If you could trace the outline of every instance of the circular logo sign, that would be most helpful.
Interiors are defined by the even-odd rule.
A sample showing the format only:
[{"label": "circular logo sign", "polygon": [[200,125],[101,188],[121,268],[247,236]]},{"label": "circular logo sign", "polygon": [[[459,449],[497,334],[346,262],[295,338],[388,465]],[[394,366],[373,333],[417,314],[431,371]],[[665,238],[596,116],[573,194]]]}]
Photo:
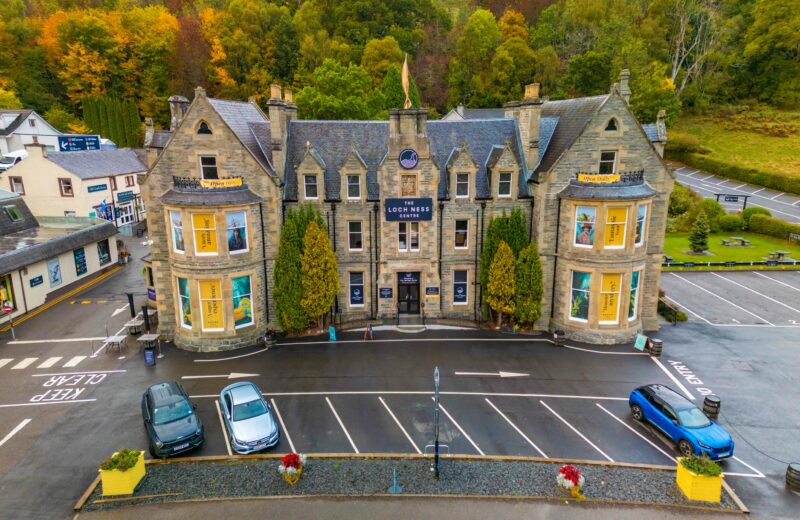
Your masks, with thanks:
[{"label": "circular logo sign", "polygon": [[412,149],[405,149],[399,153],[399,162],[401,166],[405,169],[411,169],[416,167],[418,163],[418,155],[416,151]]}]

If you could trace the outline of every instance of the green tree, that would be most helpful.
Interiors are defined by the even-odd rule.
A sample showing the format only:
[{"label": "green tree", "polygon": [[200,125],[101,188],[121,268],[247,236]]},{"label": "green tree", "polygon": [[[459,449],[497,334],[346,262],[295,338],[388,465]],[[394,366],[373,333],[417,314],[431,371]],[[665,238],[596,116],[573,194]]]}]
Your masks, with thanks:
[{"label": "green tree", "polygon": [[701,211],[693,223],[689,237],[689,241],[691,250],[696,253],[701,253],[708,248],[708,237],[710,230],[708,218],[705,212]]},{"label": "green tree", "polygon": [[372,80],[362,67],[352,64],[345,66],[327,58],[321,66],[314,71],[312,85],[303,88],[297,95],[297,102],[299,117],[303,119],[369,119],[376,116],[382,109],[384,102],[381,93],[372,89]]},{"label": "green tree", "polygon": [[594,50],[590,50],[569,60],[567,74],[564,79],[564,83],[569,93],[575,96],[590,96],[602,94],[609,91],[611,80],[611,65],[609,56]]},{"label": "green tree", "polygon": [[317,320],[318,328],[322,327],[324,315],[332,306],[340,288],[337,261],[327,234],[315,221],[311,221],[307,228],[304,240],[304,247],[301,260],[303,297],[301,303],[304,310],[311,318]]},{"label": "green tree", "polygon": [[496,20],[490,10],[478,9],[469,18],[463,32],[456,45],[456,53],[450,64],[449,91],[450,102],[454,104],[462,102],[471,106],[489,106],[493,104],[489,89],[490,81],[490,66],[495,50],[502,40],[502,36]]},{"label": "green tree", "polygon": [[17,109],[22,108],[22,104],[17,97],[15,92],[11,90],[0,88],[0,108],[7,109]]},{"label": "green tree", "polygon": [[553,95],[556,91],[562,68],[561,60],[553,47],[548,45],[535,51],[534,56],[535,69],[534,74],[535,80],[540,83],[542,95]]},{"label": "green tree", "polygon": [[60,105],[55,105],[43,114],[44,119],[58,130],[65,133],[69,133],[69,126],[78,122],[78,118]]},{"label": "green tree", "polygon": [[519,253],[523,249],[528,241],[524,214],[519,207],[515,207],[509,217],[504,210],[501,216],[491,218],[488,225],[481,255],[480,285],[485,289],[488,283],[489,269],[500,243],[505,242],[510,248],[515,258]]},{"label": "green tree", "polygon": [[514,317],[518,324],[531,326],[541,317],[541,303],[544,290],[542,269],[537,247],[535,242],[531,241],[520,253],[516,263],[515,280],[515,306]]},{"label": "green tree", "polygon": [[652,62],[649,67],[638,74],[634,74],[631,79],[631,88],[632,92],[630,105],[640,122],[656,122],[658,112],[663,109],[666,113],[666,123],[668,127],[676,122],[681,112],[681,103],[676,94],[674,84],[668,76],[668,66],[658,62]]},{"label": "green tree", "polygon": [[361,60],[361,66],[373,80],[373,85],[378,86],[384,81],[388,70],[391,66],[399,67],[403,60],[404,56],[402,51],[396,39],[390,35],[384,38],[370,40],[365,47]]},{"label": "green tree", "polygon": [[142,123],[136,103],[132,100],[128,99],[125,104],[127,108],[126,112],[127,126],[129,134],[128,136],[129,146],[134,147],[140,147],[142,143],[143,139]]},{"label": "green tree", "polygon": [[522,99],[524,85],[533,82],[536,65],[535,54],[528,46],[525,40],[518,37],[514,37],[503,42],[497,49],[491,63],[492,94],[497,105],[501,106],[509,101]]},{"label": "green tree", "polygon": [[512,250],[505,242],[501,241],[490,266],[486,296],[487,303],[497,314],[497,327],[501,325],[504,314],[512,314],[515,310],[515,262]]}]

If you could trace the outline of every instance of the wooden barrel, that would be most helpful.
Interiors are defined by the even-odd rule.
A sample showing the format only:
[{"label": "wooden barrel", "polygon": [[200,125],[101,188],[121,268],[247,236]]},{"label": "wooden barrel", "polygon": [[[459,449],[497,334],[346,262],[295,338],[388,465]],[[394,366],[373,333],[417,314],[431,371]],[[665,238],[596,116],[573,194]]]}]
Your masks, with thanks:
[{"label": "wooden barrel", "polygon": [[706,396],[703,402],[703,411],[711,420],[717,421],[719,414],[721,406],[721,401],[716,395],[710,395]]},{"label": "wooden barrel", "polygon": [[559,347],[564,345],[566,337],[565,331],[561,330],[556,330],[553,335],[554,345],[555,346]]},{"label": "wooden barrel", "polygon": [[787,466],[786,475],[786,484],[792,491],[800,492],[800,463],[792,463]]},{"label": "wooden barrel", "polygon": [[652,357],[660,357],[662,352],[663,343],[661,339],[650,338],[649,343],[650,341],[649,352]]}]

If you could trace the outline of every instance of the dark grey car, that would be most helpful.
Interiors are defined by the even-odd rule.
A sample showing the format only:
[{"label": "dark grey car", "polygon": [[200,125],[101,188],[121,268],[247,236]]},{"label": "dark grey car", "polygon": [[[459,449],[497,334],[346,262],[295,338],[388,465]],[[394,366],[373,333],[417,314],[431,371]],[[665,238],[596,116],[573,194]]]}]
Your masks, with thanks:
[{"label": "dark grey car", "polygon": [[195,413],[195,407],[191,402],[182,387],[176,381],[169,381],[150,386],[142,397],[142,412],[145,428],[148,434],[150,454],[155,457],[169,457],[198,447],[204,443],[204,431],[202,423]]}]

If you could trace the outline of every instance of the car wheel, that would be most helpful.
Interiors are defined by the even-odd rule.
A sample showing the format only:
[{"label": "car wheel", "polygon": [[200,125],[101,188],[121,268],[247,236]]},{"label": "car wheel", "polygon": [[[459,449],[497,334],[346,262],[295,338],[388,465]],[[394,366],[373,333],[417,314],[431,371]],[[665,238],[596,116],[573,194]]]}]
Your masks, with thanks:
[{"label": "car wheel", "polygon": [[681,453],[683,457],[689,457],[695,454],[695,450],[693,445],[689,441],[685,439],[681,439],[678,444],[678,448]]},{"label": "car wheel", "polygon": [[631,406],[631,413],[633,418],[637,421],[642,421],[644,420],[644,416],[642,408],[638,405],[635,404]]}]

